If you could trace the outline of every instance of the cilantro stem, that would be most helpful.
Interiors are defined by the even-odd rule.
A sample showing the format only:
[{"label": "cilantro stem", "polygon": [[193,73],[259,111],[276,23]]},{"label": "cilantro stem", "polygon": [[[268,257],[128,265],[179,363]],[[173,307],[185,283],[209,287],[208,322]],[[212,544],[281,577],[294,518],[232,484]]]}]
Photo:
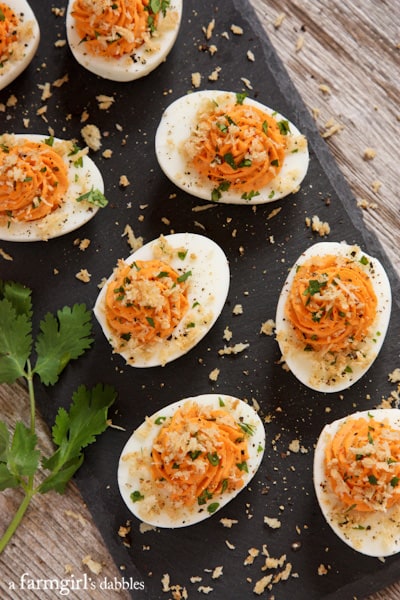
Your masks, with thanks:
[{"label": "cilantro stem", "polygon": [[35,433],[36,419],[35,412],[36,414],[35,403],[35,397],[33,381],[33,374],[30,361],[28,358],[27,363],[27,368],[28,372],[26,376],[28,387],[29,396],[30,404],[30,429],[33,435]]},{"label": "cilantro stem", "polygon": [[25,496],[13,518],[4,534],[0,539],[0,554],[1,554],[14,534],[23,518],[27,509],[28,509],[30,502],[34,492],[32,491],[33,478],[29,478],[32,479],[30,486],[31,489],[27,491]]}]

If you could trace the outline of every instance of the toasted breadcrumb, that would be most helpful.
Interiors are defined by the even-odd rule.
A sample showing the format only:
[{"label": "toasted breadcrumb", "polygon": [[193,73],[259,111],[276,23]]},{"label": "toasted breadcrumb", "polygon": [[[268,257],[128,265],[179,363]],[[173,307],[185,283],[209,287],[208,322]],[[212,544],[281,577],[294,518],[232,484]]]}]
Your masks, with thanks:
[{"label": "toasted breadcrumb", "polygon": [[130,184],[130,182],[126,175],[121,175],[119,179],[119,185],[124,188],[129,186]]},{"label": "toasted breadcrumb", "polygon": [[233,34],[238,35],[243,35],[243,28],[239,26],[232,24],[230,28]]},{"label": "toasted breadcrumb", "polygon": [[13,260],[13,257],[9,254],[5,252],[1,247],[0,250],[0,255],[4,260],[11,261]]},{"label": "toasted breadcrumb", "polygon": [[91,150],[96,151],[100,150],[101,144],[101,134],[99,129],[96,125],[92,124],[86,124],[81,130],[81,134],[83,139],[85,143]]},{"label": "toasted breadcrumb", "polygon": [[100,562],[96,561],[91,558],[91,555],[86,555],[82,560],[82,564],[88,567],[91,572],[97,575],[101,573],[103,567],[102,566]]},{"label": "toasted breadcrumb", "polygon": [[215,27],[215,19],[212,19],[206,28],[203,27],[202,29],[206,39],[209,40],[212,36],[213,31]]},{"label": "toasted breadcrumb", "polygon": [[376,154],[376,150],[375,150],[372,148],[369,147],[365,149],[363,155],[363,160],[368,161],[368,160],[372,160],[375,158]]},{"label": "toasted breadcrumb", "polygon": [[202,77],[200,73],[201,72],[194,72],[193,74],[192,72],[191,78],[192,86],[196,88],[200,87],[201,83],[201,79]]},{"label": "toasted breadcrumb", "polygon": [[91,279],[91,274],[86,270],[88,269],[81,269],[75,276],[76,278],[84,283],[89,283]]},{"label": "toasted breadcrumb", "polygon": [[209,379],[212,381],[217,381],[218,377],[220,373],[220,370],[217,368],[216,368],[212,370],[209,375]]},{"label": "toasted breadcrumb", "polygon": [[316,215],[314,215],[311,220],[309,217],[306,217],[305,222],[307,227],[311,227],[312,232],[317,232],[322,238],[330,233],[330,226],[328,222],[324,222],[320,220],[320,218]]},{"label": "toasted breadcrumb", "polygon": [[275,325],[275,321],[272,319],[268,319],[267,321],[263,322],[260,329],[260,333],[263,333],[264,335],[271,336],[274,334]]},{"label": "toasted breadcrumb", "polygon": [[275,29],[276,29],[280,28],[286,16],[283,12],[279,14],[275,20],[273,25]]}]

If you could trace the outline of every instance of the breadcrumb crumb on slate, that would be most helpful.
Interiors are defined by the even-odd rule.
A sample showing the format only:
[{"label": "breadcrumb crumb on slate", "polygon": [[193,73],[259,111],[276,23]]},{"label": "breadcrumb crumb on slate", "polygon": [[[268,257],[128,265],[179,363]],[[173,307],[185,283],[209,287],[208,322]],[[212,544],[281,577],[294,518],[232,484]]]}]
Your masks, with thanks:
[{"label": "breadcrumb crumb on slate", "polygon": [[275,20],[273,25],[275,29],[279,29],[281,26],[286,16],[286,14],[284,13],[280,13]]},{"label": "breadcrumb crumb on slate", "polygon": [[84,283],[89,283],[91,279],[91,274],[86,270],[88,269],[81,269],[75,276],[76,278]]},{"label": "breadcrumb crumb on slate", "polygon": [[322,238],[330,233],[330,226],[328,222],[324,222],[320,220],[320,218],[315,214],[312,218],[306,217],[305,222],[307,227],[311,227],[311,231],[318,233]]},{"label": "breadcrumb crumb on slate", "polygon": [[81,134],[83,139],[85,143],[90,149],[94,151],[98,151],[102,145],[101,140],[101,133],[99,129],[96,125],[92,124],[86,124],[81,130]]}]

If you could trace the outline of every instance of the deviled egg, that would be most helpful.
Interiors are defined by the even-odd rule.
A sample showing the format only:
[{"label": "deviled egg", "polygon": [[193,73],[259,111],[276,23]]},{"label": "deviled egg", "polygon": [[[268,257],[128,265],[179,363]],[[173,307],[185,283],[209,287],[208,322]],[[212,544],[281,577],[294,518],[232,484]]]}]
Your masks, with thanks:
[{"label": "deviled egg", "polygon": [[106,79],[122,82],[130,81],[143,77],[152,71],[164,61],[175,43],[179,31],[182,14],[182,0],[121,0],[117,2],[110,0],[69,0],[66,19],[67,37],[70,48],[77,62],[90,71]]},{"label": "deviled egg", "polygon": [[370,556],[383,557],[395,554],[400,551],[400,409],[376,409],[355,413],[326,425],[322,431],[315,449],[314,462],[314,483],[316,495],[323,514],[335,533],[347,544],[357,551]]},{"label": "deviled egg", "polygon": [[245,204],[254,204],[271,202],[297,191],[308,169],[309,158],[307,140],[291,122],[274,110],[242,94],[230,92],[206,90],[188,94],[176,100],[164,111],[156,133],[155,144],[156,155],[161,169],[174,184],[188,193],[199,198],[222,203]]},{"label": "deviled egg", "polygon": [[156,412],[134,431],[123,449],[119,462],[118,473],[118,482],[121,495],[129,509],[138,519],[158,527],[174,528],[192,525],[207,518],[218,511],[246,487],[259,468],[265,447],[265,431],[261,420],[255,410],[242,400],[223,394],[206,394],[183,399]]},{"label": "deviled egg", "polygon": [[26,0],[0,0],[0,91],[20,75],[30,63],[34,56],[38,47],[40,39],[40,31],[38,22],[31,8]]},{"label": "deviled egg", "polygon": [[0,239],[10,241],[24,242],[46,240],[66,234],[82,226],[94,216],[99,208],[106,205],[107,201],[104,196],[104,183],[99,169],[87,155],[88,148],[80,150],[73,141],[35,134],[5,134],[0,136]]},{"label": "deviled egg", "polygon": [[100,292],[94,308],[94,313],[115,353],[121,354],[129,365],[136,367],[148,367],[164,365],[188,352],[207,334],[222,311],[229,290],[230,276],[227,258],[221,248],[213,241],[205,236],[189,233],[179,233],[160,237],[144,245],[124,260],[120,260]]},{"label": "deviled egg", "polygon": [[391,289],[387,275],[382,265],[377,259],[370,256],[358,246],[334,242],[321,242],[310,247],[302,254],[291,269],[279,297],[276,315],[276,338],[279,344],[283,359],[294,375],[305,385],[320,392],[337,392],[350,386],[362,377],[370,367],[381,349],[389,324],[391,308]]}]

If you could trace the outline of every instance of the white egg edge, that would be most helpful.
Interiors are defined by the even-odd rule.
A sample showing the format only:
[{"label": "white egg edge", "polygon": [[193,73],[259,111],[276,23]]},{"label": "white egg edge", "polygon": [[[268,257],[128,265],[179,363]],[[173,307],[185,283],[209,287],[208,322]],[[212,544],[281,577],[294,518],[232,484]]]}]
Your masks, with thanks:
[{"label": "white egg edge", "polygon": [[158,39],[162,41],[160,51],[151,53],[140,47],[134,54],[135,62],[128,57],[128,64],[121,63],[127,59],[121,59],[120,63],[116,63],[114,58],[97,57],[84,51],[81,41],[75,29],[74,22],[71,11],[74,0],[69,0],[66,17],[66,24],[67,38],[70,49],[74,57],[79,64],[91,72],[105,79],[120,82],[128,82],[145,76],[155,69],[164,61],[174,45],[178,35],[182,18],[183,6],[183,0],[171,0],[171,4],[168,10],[172,10],[177,12],[178,16],[176,27],[164,31]]},{"label": "white egg edge", "polygon": [[[210,330],[218,318],[223,308],[228,294],[230,282],[230,273],[228,260],[223,250],[216,242],[200,234],[186,233],[178,233],[163,236],[171,246],[178,248],[182,246],[188,248],[189,252],[184,260],[174,259],[170,263],[173,268],[183,268],[192,270],[192,280],[195,276],[199,281],[205,276],[203,271],[200,271],[199,266],[196,262],[192,263],[190,257],[191,252],[200,253],[204,252],[204,245],[214,253],[213,262],[213,282],[215,301],[213,312],[213,318],[206,328],[202,330],[190,348],[182,349],[172,347],[168,357],[167,363],[177,359],[193,349]],[[114,278],[111,273],[99,294],[94,307],[94,313],[108,341],[112,340],[114,336],[106,321],[104,306],[107,285]],[[153,247],[159,242],[159,238],[149,242],[130,255],[125,261],[130,264],[136,260],[149,260],[153,258]],[[161,366],[160,352],[156,352],[150,357],[138,357],[134,363],[128,363],[131,367],[143,368]],[[200,286],[200,292],[204,292],[204,299],[208,294],[208,287]],[[128,351],[118,353],[128,361],[130,355]],[[182,328],[179,323],[174,331],[174,335],[179,334]],[[196,299],[201,303],[201,295],[197,294]],[[189,290],[188,298],[190,305],[191,295]],[[161,341],[159,350],[163,351],[163,346]]]},{"label": "white egg edge", "polygon": [[[11,225],[0,225],[0,240],[15,242],[30,242],[43,241],[64,235],[79,228],[92,219],[99,209],[97,206],[83,202],[77,202],[68,198],[59,208],[49,215],[39,220],[23,223],[16,222]],[[75,172],[82,178],[82,173],[89,174],[88,186],[98,190],[104,194],[104,182],[100,171],[90,157],[83,156],[83,167],[69,166],[69,173],[68,177],[73,186],[78,185],[73,181]],[[38,134],[12,134],[17,139],[26,139],[39,142],[43,142],[49,136]],[[62,142],[67,140],[55,137],[54,142]]]},{"label": "white egg edge", "polygon": [[32,22],[32,35],[31,37],[25,46],[25,50],[21,59],[13,62],[12,68],[8,69],[2,76],[0,70],[0,91],[6,87],[20,75],[28,66],[34,57],[40,41],[40,30],[38,22],[32,9],[26,0],[5,0],[5,2],[19,17],[22,13],[24,16],[24,23],[28,22]]},{"label": "white egg edge", "polygon": [[[388,419],[391,424],[400,429],[400,409],[373,409],[357,412],[325,425],[319,437],[315,448],[313,466],[313,477],[315,493],[322,513],[327,522],[338,537],[356,551],[368,556],[379,557],[392,556],[400,551],[400,532],[397,524],[392,522],[393,507],[385,513],[379,513],[379,517],[383,522],[383,528],[397,527],[398,533],[397,543],[393,539],[393,544],[388,546],[384,541],[383,536],[376,536],[376,525],[374,518],[375,513],[365,513],[365,529],[361,531],[363,537],[356,548],[330,516],[330,511],[325,505],[330,496],[335,497],[333,492],[326,491],[325,481],[324,454],[327,435],[333,436],[344,422],[353,418],[372,416],[377,421]],[[372,526],[368,530],[368,525]]]},{"label": "white egg edge", "polygon": [[[242,417],[244,421],[255,425],[256,429],[253,435],[249,437],[249,446],[248,473],[244,473],[244,485],[239,489],[231,492],[213,496],[210,502],[219,502],[219,507],[213,514],[207,513],[207,503],[200,509],[197,507],[181,512],[179,520],[173,521],[165,514],[160,514],[157,518],[144,521],[149,524],[162,528],[176,528],[189,526],[202,521],[218,512],[247,486],[256,473],[262,461],[265,447],[265,430],[262,422],[256,411],[244,401],[226,394],[202,394],[197,396],[184,398],[159,410],[149,418],[154,421],[160,416],[172,416],[184,403],[191,402],[201,403],[220,409],[220,399],[227,405],[231,402],[237,403],[234,412],[238,419]],[[133,433],[122,450],[118,467],[118,484],[122,498],[129,509],[139,520],[143,520],[136,510],[137,506],[130,498],[130,494],[140,487],[140,481],[131,477],[128,464],[121,459],[125,454],[139,450],[150,451],[161,426],[155,425],[151,434],[146,436],[145,443],[140,436],[141,429],[147,427],[147,419]]]},{"label": "white egg edge", "polygon": [[278,344],[281,350],[283,358],[290,370],[301,383],[318,392],[333,393],[346,389],[358,381],[369,369],[375,361],[384,342],[390,320],[392,299],[390,283],[386,272],[378,259],[371,256],[357,245],[351,245],[344,242],[319,242],[310,247],[300,256],[291,269],[280,294],[277,306],[275,322],[276,326],[276,339],[291,331],[291,326],[285,317],[285,304],[298,266],[311,257],[331,253],[345,256],[355,248],[360,258],[364,256],[374,265],[379,285],[373,284],[378,301],[377,310],[377,319],[372,327],[381,333],[374,345],[375,350],[375,357],[367,367],[356,369],[340,382],[335,385],[324,385],[314,386],[309,382],[310,370],[310,361],[306,353],[292,352],[290,356],[284,354],[283,348],[278,339]]},{"label": "white egg edge", "polygon": [[[221,90],[205,90],[190,93],[177,99],[168,106],[163,113],[156,132],[155,141],[156,156],[160,167],[164,173],[177,187],[190,194],[201,199],[211,201],[211,195],[216,186],[212,182],[204,181],[197,183],[199,176],[188,172],[187,165],[180,151],[180,147],[188,138],[199,107],[204,98],[214,99],[222,95],[230,95],[234,101],[237,95],[233,92],[228,92]],[[303,151],[286,155],[284,164],[278,176],[266,186],[259,191],[259,195],[247,200],[241,197],[242,193],[229,190],[223,193],[217,203],[222,203],[252,205],[276,201],[296,191],[306,175],[310,158],[307,143]],[[302,135],[296,126],[277,111],[247,96],[243,103],[257,107],[266,112],[275,116],[277,120],[288,120],[290,127],[291,135],[298,136]],[[293,169],[295,164],[298,173],[290,190],[280,192],[276,191],[277,182],[284,180],[288,173]]]}]

